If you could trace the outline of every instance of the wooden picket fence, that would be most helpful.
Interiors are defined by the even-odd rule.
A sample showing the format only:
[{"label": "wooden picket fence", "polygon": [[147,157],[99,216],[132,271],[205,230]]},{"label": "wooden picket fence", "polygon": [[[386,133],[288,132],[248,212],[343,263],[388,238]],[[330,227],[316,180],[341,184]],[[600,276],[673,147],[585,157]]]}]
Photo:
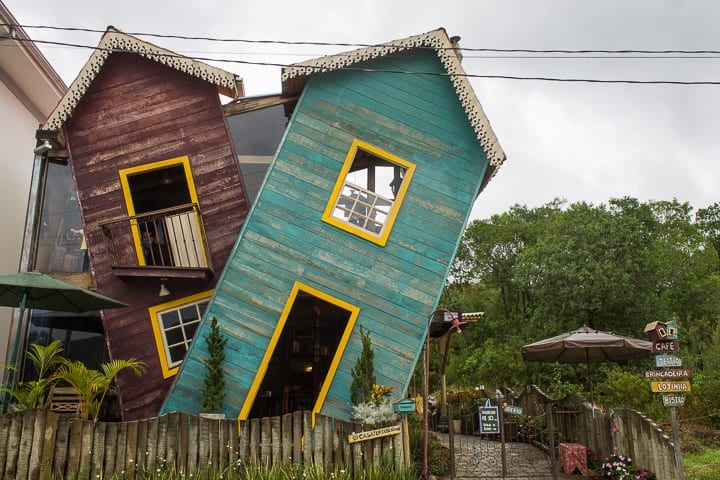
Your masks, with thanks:
[{"label": "wooden picket fence", "polygon": [[82,479],[108,478],[117,473],[130,480],[140,473],[162,470],[192,473],[206,467],[220,469],[236,465],[250,464],[267,465],[299,463],[325,465],[339,465],[357,471],[390,461],[399,466],[407,465],[407,456],[404,452],[402,434],[389,436],[350,444],[347,437],[357,429],[351,424],[316,414],[313,426],[311,412],[295,412],[287,415],[243,421],[205,418],[181,413],[173,413],[145,420],[115,423],[85,421],[46,410],[31,410],[0,416],[0,478],[24,480],[77,478]]}]

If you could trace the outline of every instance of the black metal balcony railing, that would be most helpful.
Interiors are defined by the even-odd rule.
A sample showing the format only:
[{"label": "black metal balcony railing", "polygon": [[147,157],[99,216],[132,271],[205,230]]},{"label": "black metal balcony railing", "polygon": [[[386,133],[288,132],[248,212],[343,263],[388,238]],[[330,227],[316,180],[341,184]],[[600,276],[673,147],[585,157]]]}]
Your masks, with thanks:
[{"label": "black metal balcony railing", "polygon": [[[138,276],[155,275],[170,276],[198,276],[198,272],[192,271],[211,272],[211,266],[209,260],[208,249],[201,215],[197,204],[187,204],[176,207],[123,217],[100,223],[111,260],[111,266],[115,269],[116,274]],[[175,273],[166,275],[167,271]]]}]

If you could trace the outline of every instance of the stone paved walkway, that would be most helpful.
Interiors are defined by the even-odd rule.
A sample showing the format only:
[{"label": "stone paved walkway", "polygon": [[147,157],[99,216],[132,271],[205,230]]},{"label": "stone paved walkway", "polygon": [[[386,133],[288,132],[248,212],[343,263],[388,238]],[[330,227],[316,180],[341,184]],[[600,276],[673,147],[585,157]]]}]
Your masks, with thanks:
[{"label": "stone paved walkway", "polygon": [[[512,442],[506,443],[506,476],[503,476],[502,467],[501,442],[482,439],[476,436],[464,435],[455,435],[456,480],[496,480],[501,479],[524,480],[545,480],[586,479],[590,477],[568,476],[559,471],[554,478],[550,468],[549,457],[541,450],[529,444]],[[439,440],[448,447],[448,434],[438,434]],[[442,480],[450,479],[449,475]]]}]

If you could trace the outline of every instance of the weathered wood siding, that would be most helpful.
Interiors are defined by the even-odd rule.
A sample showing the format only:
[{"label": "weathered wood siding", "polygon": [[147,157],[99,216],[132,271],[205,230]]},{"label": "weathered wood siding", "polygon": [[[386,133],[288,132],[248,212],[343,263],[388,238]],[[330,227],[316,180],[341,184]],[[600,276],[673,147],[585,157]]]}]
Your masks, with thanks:
[{"label": "weathered wood siding", "polygon": [[[147,307],[213,288],[231,250],[248,210],[240,175],[216,88],[200,80],[134,54],[111,54],[64,128],[79,197],[96,288],[101,293],[128,303],[130,308],[103,311],[103,322],[111,358],[139,358],[148,364],[148,372],[141,378],[123,374],[118,382],[121,405],[125,420],[156,416],[172,379],[163,379]],[[170,286],[173,296],[158,298],[159,282],[157,278],[120,279],[114,275],[98,222],[128,215],[117,170],[181,156],[188,156],[203,218],[211,259],[216,275],[212,281],[175,280]],[[126,243],[133,244],[129,234]]]},{"label": "weathered wood siding", "polygon": [[[430,313],[435,307],[486,168],[487,161],[447,76],[336,71],[309,79],[265,183],[222,276],[199,335],[208,332],[208,318],[217,317],[222,329],[229,337],[225,370],[228,377],[224,412],[231,417],[239,413],[294,282],[299,281],[361,308],[358,320],[322,408],[324,414],[343,419],[349,418],[351,371],[361,350],[360,326],[372,332],[377,382],[394,387],[397,394],[405,391],[420,352]],[[385,248],[320,221],[353,139],[358,138],[417,164],[416,170]],[[164,407],[163,411],[197,412],[206,354],[203,342],[194,342]],[[437,56],[418,53],[385,57],[359,65],[379,70],[443,72]]]}]

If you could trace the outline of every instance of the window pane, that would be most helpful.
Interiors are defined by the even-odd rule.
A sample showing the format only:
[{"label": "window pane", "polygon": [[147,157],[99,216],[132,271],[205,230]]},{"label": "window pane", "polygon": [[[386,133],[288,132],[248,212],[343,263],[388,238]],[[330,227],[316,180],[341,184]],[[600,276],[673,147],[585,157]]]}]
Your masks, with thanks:
[{"label": "window pane", "polygon": [[173,345],[179,343],[184,343],[185,339],[180,328],[174,328],[165,332],[166,338],[168,345]]},{"label": "window pane", "polygon": [[170,348],[170,358],[172,363],[177,363],[183,360],[187,350],[184,345],[180,345],[182,346],[178,346]]},{"label": "window pane", "polygon": [[167,330],[168,329],[178,325],[180,321],[178,315],[177,311],[168,311],[161,314],[160,315],[162,321],[163,329]]},{"label": "window pane", "polygon": [[191,321],[199,319],[198,311],[197,306],[193,305],[192,306],[184,307],[180,309],[180,316],[184,324]]}]

